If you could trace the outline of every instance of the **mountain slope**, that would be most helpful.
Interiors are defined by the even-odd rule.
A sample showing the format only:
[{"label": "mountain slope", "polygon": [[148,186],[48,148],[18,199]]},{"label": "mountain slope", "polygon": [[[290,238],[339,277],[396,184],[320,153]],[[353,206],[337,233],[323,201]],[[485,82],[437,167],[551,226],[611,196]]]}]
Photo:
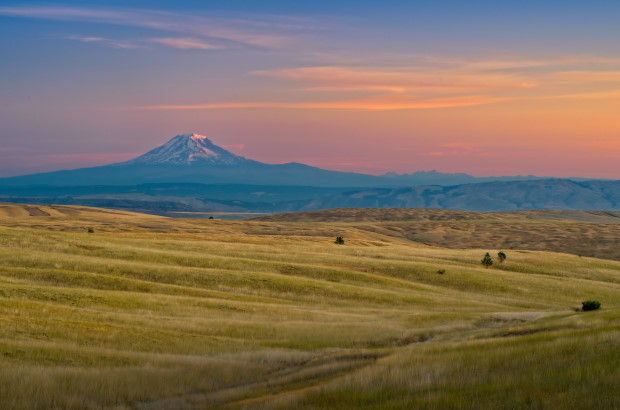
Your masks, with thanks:
[{"label": "mountain slope", "polygon": [[298,163],[268,164],[238,156],[214,144],[206,137],[196,134],[182,134],[171,139],[165,144],[129,161],[102,166],[36,174],[0,179],[0,186],[48,185],[59,186],[110,185],[133,185],[147,183],[191,183],[214,184],[244,184],[342,187],[390,186],[393,182],[388,179],[370,175],[326,170]]},{"label": "mountain slope", "polygon": [[138,157],[128,161],[109,165],[20,176],[0,179],[0,187],[36,185],[66,186],[119,185],[127,186],[148,183],[246,184],[267,185],[333,187],[389,187],[419,185],[453,185],[494,180],[517,180],[538,178],[533,176],[495,177],[478,178],[465,174],[445,174],[434,171],[421,171],[410,174],[401,174],[389,173],[379,176],[348,172],[332,171],[298,163],[268,164],[238,156],[218,146],[205,136],[193,133],[177,135],[164,144]]},{"label": "mountain slope", "polygon": [[221,165],[239,165],[251,163],[256,163],[256,161],[252,161],[236,155],[216,145],[209,139],[202,135],[193,133],[191,134],[183,134],[175,136],[165,144],[154,149],[134,159],[116,165],[192,165],[196,164]]}]

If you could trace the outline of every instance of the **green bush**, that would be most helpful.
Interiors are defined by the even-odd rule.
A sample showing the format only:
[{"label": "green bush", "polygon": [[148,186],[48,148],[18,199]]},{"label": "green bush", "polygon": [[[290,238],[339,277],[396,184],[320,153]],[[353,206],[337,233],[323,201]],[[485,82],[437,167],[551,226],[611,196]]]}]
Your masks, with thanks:
[{"label": "green bush", "polygon": [[498,259],[499,263],[503,263],[506,259],[506,255],[503,251],[499,251],[501,252],[498,252]]},{"label": "green bush", "polygon": [[338,236],[335,241],[336,244],[340,244],[341,245],[345,243],[343,237],[339,236]]},{"label": "green bush", "polygon": [[493,265],[493,261],[489,253],[487,252],[481,261],[481,264],[486,268],[487,268],[492,265]]},{"label": "green bush", "polygon": [[595,310],[599,309],[601,304],[597,301],[589,300],[590,301],[586,301],[582,302],[582,310],[584,311],[588,311]]}]

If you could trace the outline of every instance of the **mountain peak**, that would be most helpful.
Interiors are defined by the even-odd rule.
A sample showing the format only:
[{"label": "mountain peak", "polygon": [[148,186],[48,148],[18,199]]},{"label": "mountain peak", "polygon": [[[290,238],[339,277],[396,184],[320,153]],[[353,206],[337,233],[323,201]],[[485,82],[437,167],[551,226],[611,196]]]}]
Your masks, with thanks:
[{"label": "mountain peak", "polygon": [[185,134],[177,135],[175,138],[192,140],[198,142],[205,142],[213,144],[212,143],[210,139],[203,135],[195,133],[191,133],[189,134]]},{"label": "mountain peak", "polygon": [[171,165],[235,165],[249,160],[236,155],[214,144],[210,139],[203,135],[195,133],[177,135],[164,144],[132,160],[126,162],[125,164]]}]

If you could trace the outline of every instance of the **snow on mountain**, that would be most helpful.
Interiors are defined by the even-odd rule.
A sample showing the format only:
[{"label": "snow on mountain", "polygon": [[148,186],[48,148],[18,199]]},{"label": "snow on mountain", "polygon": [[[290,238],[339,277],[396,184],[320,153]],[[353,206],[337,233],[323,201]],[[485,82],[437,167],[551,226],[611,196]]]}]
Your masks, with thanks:
[{"label": "snow on mountain", "polygon": [[[402,175],[390,174],[383,176],[378,176],[349,172],[332,171],[298,163],[268,164],[238,156],[216,145],[208,138],[199,134],[194,133],[177,135],[164,144],[148,152],[129,161],[94,167],[66,170],[4,178],[0,178],[0,197],[2,193],[2,187],[36,185],[61,186],[72,186],[115,185],[122,186],[142,184],[172,183],[229,184],[329,187],[398,187],[420,185],[456,185],[466,183],[481,182],[480,178],[462,174],[443,174],[436,172],[426,172]],[[486,178],[481,180],[515,179],[530,179],[526,177]]]},{"label": "snow on mountain", "polygon": [[236,165],[251,161],[234,154],[216,145],[205,136],[194,133],[191,134],[183,134],[175,136],[166,143],[138,157],[121,164],[126,165],[134,165],[139,164],[152,165]]}]

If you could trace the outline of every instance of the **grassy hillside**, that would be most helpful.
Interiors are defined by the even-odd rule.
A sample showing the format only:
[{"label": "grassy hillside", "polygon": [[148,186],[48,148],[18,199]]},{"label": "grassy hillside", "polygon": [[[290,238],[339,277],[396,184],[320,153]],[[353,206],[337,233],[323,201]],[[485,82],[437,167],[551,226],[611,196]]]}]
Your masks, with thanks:
[{"label": "grassy hillside", "polygon": [[[507,261],[485,270],[479,262],[485,251],[496,255],[498,248],[447,249],[414,242],[377,222],[310,222],[183,220],[80,207],[0,205],[0,407],[33,409],[64,408],[164,409],[189,408],[554,408],[620,408],[617,391],[620,369],[620,262],[558,253],[506,249]],[[578,313],[577,309],[587,298],[602,301],[602,310]],[[345,236],[345,246],[332,243],[336,235]]]},{"label": "grassy hillside", "polygon": [[272,215],[262,217],[257,219],[265,222],[297,224],[303,222],[353,227],[360,230],[378,233],[396,238],[400,238],[429,245],[458,249],[469,248],[479,248],[524,249],[570,253],[575,255],[620,260],[620,212],[592,211],[561,211],[549,210],[491,213],[427,209],[380,209],[344,208],[318,211]]}]

